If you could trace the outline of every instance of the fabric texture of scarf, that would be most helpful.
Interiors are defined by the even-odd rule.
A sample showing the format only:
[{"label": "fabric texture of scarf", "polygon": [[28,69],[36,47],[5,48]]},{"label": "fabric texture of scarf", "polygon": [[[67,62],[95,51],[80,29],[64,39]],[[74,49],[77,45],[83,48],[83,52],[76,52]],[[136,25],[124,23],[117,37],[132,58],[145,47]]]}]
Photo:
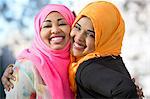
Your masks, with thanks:
[{"label": "fabric texture of scarf", "polygon": [[20,59],[25,58],[33,62],[45,83],[48,87],[50,94],[52,97],[52,99],[71,99],[75,97],[70,89],[69,82],[68,67],[70,63],[70,46],[71,44],[69,40],[67,44],[64,49],[58,50],[53,50],[48,47],[42,40],[40,34],[40,32],[42,25],[43,22],[50,12],[56,11],[60,13],[66,20],[70,26],[71,27],[74,21],[75,17],[73,14],[68,8],[63,5],[55,4],[48,4],[42,9],[40,11],[36,16],[34,21],[35,29],[36,34],[35,34],[33,42],[31,48],[26,49],[19,55],[17,59]]},{"label": "fabric texture of scarf", "polygon": [[72,63],[69,68],[69,75],[71,86],[71,88],[75,93],[76,89],[75,76],[79,65],[83,62],[89,59],[97,57],[112,56],[110,55],[118,56],[121,52],[121,50],[122,42],[125,30],[125,25],[120,13],[118,9],[112,3],[104,1],[96,1],[98,2],[93,2],[89,4],[84,8],[81,11],[77,17],[72,27],[74,27],[75,24],[84,16],[90,18],[93,24],[94,29],[95,33],[95,51],[91,53],[87,54],[84,51],[85,55],[86,56],[80,57],[71,57],[71,61]]}]

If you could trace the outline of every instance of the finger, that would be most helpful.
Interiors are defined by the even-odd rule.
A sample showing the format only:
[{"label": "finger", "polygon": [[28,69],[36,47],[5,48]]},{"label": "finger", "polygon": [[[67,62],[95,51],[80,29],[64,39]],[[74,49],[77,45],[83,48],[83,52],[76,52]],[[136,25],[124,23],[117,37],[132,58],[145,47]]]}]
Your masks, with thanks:
[{"label": "finger", "polygon": [[4,74],[9,73],[13,73],[13,65],[9,64],[11,65],[8,65],[4,73]]},{"label": "finger", "polygon": [[140,94],[143,98],[144,96],[144,94],[141,87],[140,92]]},{"label": "finger", "polygon": [[14,64],[10,64],[6,67],[14,67]]},{"label": "finger", "polygon": [[4,88],[8,91],[10,90],[9,86],[5,85],[4,84]]},{"label": "finger", "polygon": [[1,79],[2,85],[4,82],[4,77],[2,75]]},{"label": "finger", "polygon": [[[2,78],[2,83],[6,90],[7,89],[8,90],[10,88],[12,88],[14,87],[12,83],[5,77]],[[9,88],[8,88],[8,87],[9,87]]]},{"label": "finger", "polygon": [[14,81],[16,81],[16,78],[13,74],[10,79]]},{"label": "finger", "polygon": [[137,85],[136,84],[136,89],[139,90],[140,90],[139,86]]},{"label": "finger", "polygon": [[6,70],[3,75],[3,77],[8,78],[9,72],[10,71]]},{"label": "finger", "polygon": [[8,73],[12,74],[13,72],[13,67],[9,67],[8,69]]},{"label": "finger", "polygon": [[135,84],[135,78],[132,78],[132,80]]},{"label": "finger", "polygon": [[10,77],[11,79],[13,75],[12,74],[12,73],[6,71],[5,73],[4,71],[3,78],[7,78],[9,81]]},{"label": "finger", "polygon": [[3,77],[3,78],[7,78],[8,80],[11,79],[15,81],[15,77],[12,75],[13,71],[11,67],[9,70],[9,68],[4,72]]},{"label": "finger", "polygon": [[4,70],[8,72],[12,67],[9,67],[9,66]]},{"label": "finger", "polygon": [[8,79],[10,79],[14,81],[16,80],[15,76],[11,74],[8,74]]},{"label": "finger", "polygon": [[14,87],[14,85],[9,81],[8,81],[4,83],[6,83],[6,84],[10,89]]},{"label": "finger", "polygon": [[5,83],[8,79],[3,75],[1,80],[3,85],[5,85]]},{"label": "finger", "polygon": [[140,88],[137,93],[140,98],[144,97],[144,95],[142,89],[143,88]]}]

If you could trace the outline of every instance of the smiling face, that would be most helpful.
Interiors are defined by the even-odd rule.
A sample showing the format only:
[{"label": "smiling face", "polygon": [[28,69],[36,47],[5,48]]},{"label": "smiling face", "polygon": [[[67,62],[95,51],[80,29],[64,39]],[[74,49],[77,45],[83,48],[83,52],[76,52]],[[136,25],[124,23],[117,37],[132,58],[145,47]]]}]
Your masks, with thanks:
[{"label": "smiling face", "polygon": [[46,18],[42,25],[41,32],[40,31],[41,38],[47,46],[48,46],[52,49],[55,50],[63,49],[69,40],[70,36],[69,38],[70,35],[69,34],[71,29],[69,25],[65,19],[60,13],[56,12],[51,12]]},{"label": "smiling face", "polygon": [[86,17],[82,17],[75,25],[72,30],[71,32],[71,36],[73,40],[72,47],[72,54],[77,57],[79,57],[94,51],[95,49],[95,34],[94,30],[93,25],[90,19]]}]

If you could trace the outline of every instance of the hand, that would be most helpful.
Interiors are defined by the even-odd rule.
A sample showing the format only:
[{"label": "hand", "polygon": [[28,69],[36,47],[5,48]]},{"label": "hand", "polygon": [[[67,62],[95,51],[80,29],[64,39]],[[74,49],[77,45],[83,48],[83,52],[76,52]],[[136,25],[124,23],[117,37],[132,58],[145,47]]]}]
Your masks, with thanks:
[{"label": "hand", "polygon": [[[137,95],[138,93],[139,99],[143,99],[144,96],[142,88],[139,88],[139,86],[135,84],[136,85]],[[132,77],[132,81],[135,83],[135,79],[133,78]]]},{"label": "hand", "polygon": [[138,93],[139,99],[143,99],[144,95],[141,87],[140,89],[138,85],[136,85],[137,95]]},{"label": "hand", "polygon": [[12,88],[14,87],[12,83],[9,81],[11,80],[15,81],[16,80],[15,76],[11,75],[13,74],[13,64],[12,64],[8,65],[8,66],[4,72],[2,77],[1,80],[4,87],[7,91],[8,91]]}]

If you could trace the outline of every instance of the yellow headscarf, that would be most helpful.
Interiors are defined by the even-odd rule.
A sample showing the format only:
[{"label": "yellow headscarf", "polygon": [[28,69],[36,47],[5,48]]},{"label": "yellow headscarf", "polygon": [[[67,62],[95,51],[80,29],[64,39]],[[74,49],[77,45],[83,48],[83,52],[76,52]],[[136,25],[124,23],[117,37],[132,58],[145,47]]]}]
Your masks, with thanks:
[{"label": "yellow headscarf", "polygon": [[71,61],[72,63],[69,68],[69,73],[71,88],[75,93],[76,89],[75,76],[78,66],[81,65],[79,64],[87,60],[95,57],[108,56],[115,55],[113,56],[118,56],[121,52],[121,50],[122,42],[125,30],[125,25],[120,13],[116,7],[112,3],[104,1],[99,1],[88,4],[85,8],[83,8],[77,17],[73,25],[73,26],[84,16],[90,18],[93,24],[94,29],[95,33],[95,51],[91,53],[79,58],[71,56]]}]

